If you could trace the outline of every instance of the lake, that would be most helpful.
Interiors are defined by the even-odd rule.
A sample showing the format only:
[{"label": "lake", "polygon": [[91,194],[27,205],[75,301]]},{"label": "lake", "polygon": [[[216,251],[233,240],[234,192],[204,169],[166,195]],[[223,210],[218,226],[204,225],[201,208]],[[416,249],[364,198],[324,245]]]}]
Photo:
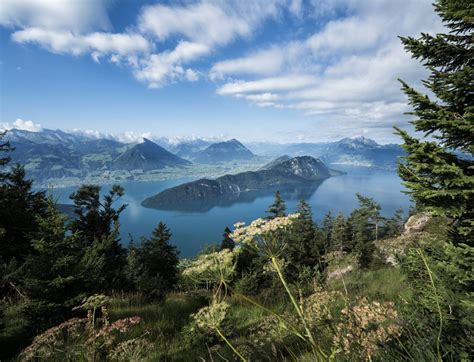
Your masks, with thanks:
[{"label": "lake", "polygon": [[[205,244],[220,243],[224,228],[240,221],[248,222],[265,215],[265,211],[273,201],[273,192],[246,193],[235,199],[201,204],[191,208],[168,210],[158,210],[141,207],[141,203],[144,199],[170,187],[192,180],[191,179],[146,182],[129,181],[120,183],[125,189],[125,196],[118,201],[129,205],[121,216],[121,232],[123,245],[128,244],[130,234],[136,242],[143,236],[149,236],[154,227],[161,221],[167,224],[173,234],[172,241],[179,249],[183,257],[192,256],[199,252]],[[319,222],[329,210],[335,214],[341,212],[346,216],[358,205],[356,193],[374,198],[382,207],[382,215],[391,216],[398,208],[402,208],[407,212],[410,205],[409,197],[401,192],[404,189],[396,172],[336,167],[340,170],[344,170],[348,174],[330,178],[310,187],[282,191],[289,212],[294,212],[299,199],[304,198],[312,207],[315,220]],[[54,188],[54,193],[61,203],[71,203],[69,196],[78,187]],[[104,185],[102,190],[107,192],[110,186]]]}]

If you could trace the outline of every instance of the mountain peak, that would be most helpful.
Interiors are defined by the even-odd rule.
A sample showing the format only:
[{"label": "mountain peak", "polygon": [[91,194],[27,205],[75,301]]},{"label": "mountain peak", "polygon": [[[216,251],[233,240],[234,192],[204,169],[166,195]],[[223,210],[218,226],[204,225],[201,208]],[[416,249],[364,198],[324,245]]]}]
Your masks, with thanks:
[{"label": "mountain peak", "polygon": [[228,141],[214,143],[209,146],[198,154],[193,160],[195,162],[208,164],[237,160],[247,160],[251,159],[256,156],[240,142],[235,138]]}]

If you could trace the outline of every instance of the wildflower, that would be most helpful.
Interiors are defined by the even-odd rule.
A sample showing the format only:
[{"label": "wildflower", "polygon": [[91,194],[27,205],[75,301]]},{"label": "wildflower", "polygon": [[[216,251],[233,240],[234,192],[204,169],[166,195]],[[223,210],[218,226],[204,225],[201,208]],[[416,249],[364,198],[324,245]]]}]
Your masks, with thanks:
[{"label": "wildflower", "polygon": [[228,303],[223,301],[219,302],[213,301],[210,306],[202,308],[196,313],[192,315],[192,316],[198,327],[204,330],[218,330],[222,322],[225,318],[227,311],[230,306]]},{"label": "wildflower", "polygon": [[325,321],[328,321],[332,319],[331,307],[338,299],[342,297],[342,293],[335,291],[327,291],[320,287],[316,287],[314,293],[304,299],[302,303],[302,307],[303,313],[309,325],[313,328]]},{"label": "wildflower", "polygon": [[27,361],[41,359],[51,359],[57,352],[61,352],[70,349],[69,345],[70,340],[78,339],[85,333],[87,321],[86,318],[73,318],[47,330],[34,338],[30,346],[25,349],[21,354],[21,359]]},{"label": "wildflower", "polygon": [[252,221],[250,225],[243,227],[238,222],[239,227],[234,230],[230,237],[234,240],[255,249],[259,249],[266,254],[270,256],[278,256],[286,245],[281,239],[280,235],[275,234],[279,231],[283,230],[291,225],[299,216],[299,214],[291,214],[285,217],[279,217],[269,220],[260,218]]},{"label": "wildflower", "polygon": [[239,251],[238,249],[231,250],[229,249],[223,249],[221,251],[199,256],[195,261],[191,262],[189,266],[183,271],[183,276],[189,277],[191,279],[196,282],[215,282],[217,283],[230,281],[235,269],[235,260],[236,256]]},{"label": "wildflower", "polygon": [[400,335],[400,331],[399,327],[395,322],[398,315],[392,302],[383,303],[375,302],[368,302],[366,298],[360,298],[355,305],[344,308],[342,312],[343,321],[339,323],[336,329],[336,333],[333,340],[334,344],[339,345],[342,351],[345,355],[356,354],[359,358],[370,359],[375,355],[379,346]]},{"label": "wildflower", "polygon": [[111,360],[124,361],[137,361],[146,360],[155,345],[142,336],[137,338],[131,339],[120,343],[113,349],[109,355]]}]

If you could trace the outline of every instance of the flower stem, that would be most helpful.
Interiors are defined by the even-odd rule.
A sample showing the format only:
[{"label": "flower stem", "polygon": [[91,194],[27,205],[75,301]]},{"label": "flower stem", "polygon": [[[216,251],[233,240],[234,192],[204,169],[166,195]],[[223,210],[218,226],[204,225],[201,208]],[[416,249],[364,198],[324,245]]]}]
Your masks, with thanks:
[{"label": "flower stem", "polygon": [[231,349],[241,360],[245,362],[247,361],[246,358],[241,355],[238,351],[230,342],[219,329],[220,328],[215,328],[216,331],[219,335],[226,343]]},{"label": "flower stem", "polygon": [[311,332],[307,324],[301,309],[296,300],[292,294],[286,281],[284,278],[283,274],[276,258],[277,257],[271,257],[272,264],[275,268],[280,279],[296,311],[302,322],[308,338],[314,349],[317,346]]}]

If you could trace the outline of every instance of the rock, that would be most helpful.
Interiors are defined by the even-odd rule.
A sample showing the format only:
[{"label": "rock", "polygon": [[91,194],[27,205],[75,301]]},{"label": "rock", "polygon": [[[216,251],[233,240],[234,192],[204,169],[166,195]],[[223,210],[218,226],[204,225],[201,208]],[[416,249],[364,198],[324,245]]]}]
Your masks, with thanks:
[{"label": "rock", "polygon": [[405,224],[404,229],[404,235],[420,232],[424,230],[427,224],[432,217],[431,213],[424,212],[423,213],[419,213],[410,217]]}]

